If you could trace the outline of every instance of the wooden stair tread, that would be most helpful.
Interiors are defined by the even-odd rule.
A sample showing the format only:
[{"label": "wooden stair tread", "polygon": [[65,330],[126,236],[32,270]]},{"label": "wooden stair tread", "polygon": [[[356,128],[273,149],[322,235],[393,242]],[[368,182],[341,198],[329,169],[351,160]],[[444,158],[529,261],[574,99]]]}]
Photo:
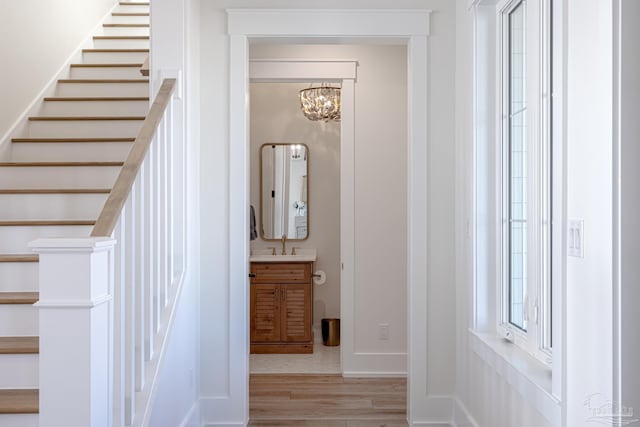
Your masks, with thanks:
[{"label": "wooden stair tread", "polygon": [[[0,304],[33,304],[38,301],[39,297],[39,292],[0,292]],[[0,354],[1,352],[1,342],[0,340]]]},{"label": "wooden stair tread", "polygon": [[106,23],[108,24],[103,24],[103,27],[110,28],[146,28],[150,27],[150,24],[140,23]]},{"label": "wooden stair tread", "polygon": [[11,141],[14,143],[81,143],[88,142],[93,143],[100,142],[98,143],[106,142],[104,143],[115,142],[134,142],[136,137],[126,137],[124,138],[13,138]]},{"label": "wooden stair tread", "polygon": [[94,220],[4,220],[0,222],[0,227],[9,226],[75,226],[91,226],[95,225],[96,221]]},{"label": "wooden stair tread", "polygon": [[150,52],[148,48],[133,48],[129,49],[123,48],[103,49],[97,48],[87,48],[82,50],[83,52],[88,53],[94,52],[95,53],[146,53]]},{"label": "wooden stair tread", "polygon": [[26,337],[0,337],[0,354],[39,354],[39,337],[35,336],[28,336]]},{"label": "wooden stair tread", "polygon": [[85,84],[108,83],[115,83],[119,84],[124,83],[124,84],[131,83],[149,83],[149,79],[140,78],[138,79],[59,79],[57,83],[81,83]]},{"label": "wooden stair tread", "polygon": [[0,263],[11,263],[34,262],[38,262],[40,257],[36,254],[0,254]]},{"label": "wooden stair tread", "polygon": [[12,414],[39,413],[39,389],[0,389],[0,414]]},{"label": "wooden stair tread", "polygon": [[149,97],[45,97],[43,101],[52,102],[88,102],[92,101],[109,102],[134,101],[149,101]]},{"label": "wooden stair tread", "polygon": [[134,63],[122,63],[124,64],[116,63],[78,63],[69,65],[72,68],[139,68],[144,64]]},{"label": "wooden stair tread", "polygon": [[23,194],[108,194],[112,191],[107,188],[102,189],[0,189],[0,195]]},{"label": "wooden stair tread", "polygon": [[36,116],[32,117],[29,117],[29,121],[141,121],[146,118],[143,116]]},{"label": "wooden stair tread", "polygon": [[93,36],[94,41],[95,40],[149,40],[151,36],[142,36],[138,35],[134,36],[108,36],[100,35],[98,36]]},{"label": "wooden stair tread", "polygon": [[75,167],[80,166],[87,167],[85,166],[94,167],[104,167],[123,166],[124,162],[104,162],[95,161],[91,162],[0,162],[0,167]]}]

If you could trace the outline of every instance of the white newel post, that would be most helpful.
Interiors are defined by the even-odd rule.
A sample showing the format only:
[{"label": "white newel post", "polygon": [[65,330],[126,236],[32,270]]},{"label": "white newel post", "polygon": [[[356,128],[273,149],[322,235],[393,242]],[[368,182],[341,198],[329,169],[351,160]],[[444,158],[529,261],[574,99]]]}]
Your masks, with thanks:
[{"label": "white newel post", "polygon": [[40,255],[39,276],[39,324],[40,346],[39,365],[40,409],[39,420],[40,426],[90,427],[110,426],[112,414],[111,381],[112,315],[113,251],[115,240],[108,238],[81,238],[77,239],[42,239],[31,242],[30,247]]}]

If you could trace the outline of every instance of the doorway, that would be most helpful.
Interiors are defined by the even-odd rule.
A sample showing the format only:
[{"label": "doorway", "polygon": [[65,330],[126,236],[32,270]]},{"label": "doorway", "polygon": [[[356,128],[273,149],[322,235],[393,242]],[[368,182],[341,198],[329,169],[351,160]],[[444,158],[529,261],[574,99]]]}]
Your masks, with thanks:
[{"label": "doorway", "polygon": [[[320,326],[322,318],[340,318],[340,200],[335,191],[340,188],[340,121],[310,121],[301,112],[298,92],[310,86],[308,82],[266,82],[253,78],[250,84],[250,201],[255,213],[255,232],[250,243],[251,252],[250,261],[267,257],[275,251],[277,260],[283,253],[291,257],[294,248],[298,256],[312,250],[318,255],[310,268],[319,277],[309,277],[303,286],[310,301],[297,310],[285,314],[284,303],[280,304],[279,314],[275,316],[270,291],[281,292],[285,289],[267,284],[251,284],[251,314],[250,331],[251,343],[250,374],[341,374],[340,346],[323,346]],[[312,327],[311,344],[298,348],[300,339],[308,341],[305,337],[274,337],[275,317],[280,317],[280,328],[290,317],[303,330]],[[274,340],[285,341],[278,345]],[[252,262],[252,269],[258,267]],[[294,267],[302,267],[299,262]],[[287,237],[283,244],[282,236]]]},{"label": "doorway", "polygon": [[[354,225],[343,222],[345,218],[353,218],[352,204],[342,204],[341,188],[353,181],[353,169],[352,165],[354,136],[349,130],[354,128],[354,85],[357,63],[353,60],[280,59],[251,59],[250,64],[250,133],[250,199],[254,206],[263,204],[259,195],[263,192],[261,180],[255,173],[262,161],[258,151],[266,143],[286,143],[305,144],[307,151],[309,205],[305,206],[309,221],[307,239],[292,243],[300,248],[315,250],[318,256],[313,268],[327,277],[325,283],[313,285],[314,300],[312,304],[314,331],[314,353],[304,355],[250,355],[250,372],[319,373],[342,374],[342,347],[323,347],[321,340],[320,321],[324,317],[341,318],[341,289],[351,286],[341,267],[345,254],[342,247],[353,247],[351,230]],[[298,90],[318,82],[341,86],[341,120],[329,123],[308,121],[301,113],[298,98]],[[275,242],[264,240],[262,209],[257,208],[258,238],[251,243],[251,250],[273,247]],[[350,325],[342,321],[341,326],[342,343],[349,341]],[[253,116],[264,113],[263,117]]]},{"label": "doorway", "polygon": [[[259,10],[237,11],[229,10],[230,56],[231,71],[230,76],[230,163],[231,167],[230,180],[230,234],[246,235],[248,158],[248,121],[249,41],[296,37],[297,42],[331,42],[340,37],[364,43],[401,40],[407,46],[408,54],[408,145],[407,244],[407,297],[408,327],[406,365],[409,378],[408,391],[408,419],[413,420],[428,419],[429,399],[427,392],[427,314],[424,309],[427,297],[427,169],[427,44],[429,11],[386,11],[384,16],[377,11],[360,11],[357,15],[346,12],[326,11],[280,11],[276,14]],[[245,283],[247,275],[248,241],[231,240],[230,245],[231,283]],[[348,256],[353,261],[354,247],[347,247],[342,239],[343,277],[354,277],[354,264],[346,261]],[[230,315],[232,331],[247,331],[246,311]],[[231,291],[230,300],[246,307],[248,289],[240,287]],[[334,23],[329,30],[314,26],[300,27],[299,22],[325,22]],[[231,397],[236,396],[246,409],[246,386],[235,389]],[[231,349],[231,357],[247,357],[246,344]],[[343,289],[342,305],[352,303],[353,289]],[[352,363],[356,364],[368,355],[362,351],[354,351]],[[230,372],[231,376],[249,378],[241,363],[238,372]],[[328,14],[323,20],[317,15]],[[345,200],[343,190],[340,199]],[[312,15],[306,20],[304,14]],[[343,370],[345,362],[343,353]]]}]

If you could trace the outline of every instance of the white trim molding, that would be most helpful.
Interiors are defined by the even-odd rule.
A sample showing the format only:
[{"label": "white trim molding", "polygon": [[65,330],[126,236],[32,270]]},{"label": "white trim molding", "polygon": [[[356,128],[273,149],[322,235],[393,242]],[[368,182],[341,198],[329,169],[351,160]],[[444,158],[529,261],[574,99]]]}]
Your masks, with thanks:
[{"label": "white trim molding", "polygon": [[230,35],[244,35],[250,37],[304,37],[333,38],[352,37],[356,38],[369,37],[396,37],[405,38],[417,36],[428,36],[430,27],[430,10],[422,9],[360,10],[346,9],[342,10],[316,9],[228,9],[228,31]]},{"label": "white trim molding", "polygon": [[[427,201],[428,73],[428,43],[430,11],[425,9],[407,10],[329,10],[227,9],[228,20],[230,75],[229,79],[230,97],[229,206],[230,266],[230,335],[235,338],[230,341],[229,394],[226,399],[219,398],[237,411],[229,419],[236,423],[246,422],[248,415],[248,287],[247,278],[248,256],[247,216],[248,212],[248,128],[249,42],[266,42],[285,39],[291,43],[312,41],[330,43],[348,41],[362,43],[380,43],[391,40],[406,43],[408,50],[408,166],[408,296],[408,418],[410,423],[420,420],[449,424],[454,406],[449,396],[446,405],[442,405],[442,398],[429,396],[427,382],[427,316],[424,309],[427,305]],[[215,416],[207,407],[207,399],[202,400],[203,423],[210,424]],[[353,274],[353,266],[345,262],[343,275]],[[431,411],[435,406],[446,410]],[[350,303],[343,300],[342,305]]]},{"label": "white trim molding", "polygon": [[252,82],[308,82],[309,80],[316,81],[320,80],[325,81],[355,80],[357,75],[357,60],[301,60],[261,59],[259,60],[250,60],[250,78]]}]

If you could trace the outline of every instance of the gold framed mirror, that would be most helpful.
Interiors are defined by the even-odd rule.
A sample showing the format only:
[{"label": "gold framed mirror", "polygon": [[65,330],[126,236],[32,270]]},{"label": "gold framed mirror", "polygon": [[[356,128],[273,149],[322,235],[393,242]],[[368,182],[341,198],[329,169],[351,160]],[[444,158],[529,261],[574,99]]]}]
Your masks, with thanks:
[{"label": "gold framed mirror", "polygon": [[307,144],[295,143],[265,143],[260,148],[260,235],[262,239],[268,241],[281,240],[284,234],[287,240],[298,241],[307,239],[309,235],[308,176],[308,162],[309,150]]}]

